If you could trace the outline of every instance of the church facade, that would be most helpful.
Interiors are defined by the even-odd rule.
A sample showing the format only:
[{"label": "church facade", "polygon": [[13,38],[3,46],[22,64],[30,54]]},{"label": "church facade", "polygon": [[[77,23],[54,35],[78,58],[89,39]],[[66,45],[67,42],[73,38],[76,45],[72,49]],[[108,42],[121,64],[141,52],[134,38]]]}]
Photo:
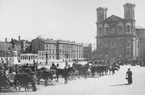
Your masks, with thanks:
[{"label": "church facade", "polygon": [[96,58],[99,59],[106,59],[110,58],[117,59],[119,58],[124,59],[134,59],[138,58],[139,54],[139,38],[136,32],[135,21],[135,4],[127,3],[123,5],[124,9],[124,18],[119,17],[115,15],[111,15],[110,17],[107,17],[107,8],[100,7],[96,9],[97,13],[97,24],[96,22],[97,30],[96,42],[97,44],[97,53]]}]

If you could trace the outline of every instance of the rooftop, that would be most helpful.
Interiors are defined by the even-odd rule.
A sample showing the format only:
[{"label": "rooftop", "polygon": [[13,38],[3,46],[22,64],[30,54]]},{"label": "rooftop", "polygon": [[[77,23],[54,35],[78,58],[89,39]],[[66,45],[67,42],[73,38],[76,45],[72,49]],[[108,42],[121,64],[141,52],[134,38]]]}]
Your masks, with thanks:
[{"label": "rooftop", "polygon": [[136,29],[143,29],[144,31],[145,28],[144,28],[141,26],[135,26]]}]

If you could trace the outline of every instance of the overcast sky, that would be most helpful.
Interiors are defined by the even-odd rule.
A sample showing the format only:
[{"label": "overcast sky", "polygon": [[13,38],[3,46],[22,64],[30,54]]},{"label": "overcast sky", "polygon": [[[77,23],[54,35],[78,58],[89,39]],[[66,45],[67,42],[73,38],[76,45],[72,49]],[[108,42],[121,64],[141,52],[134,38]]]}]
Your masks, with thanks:
[{"label": "overcast sky", "polygon": [[[124,16],[123,5],[129,0],[0,0],[0,41],[4,41],[5,37],[6,39],[7,37],[9,41],[12,37],[16,39],[17,39],[19,35],[20,35],[22,39],[26,39],[31,40],[39,35],[40,35],[45,38],[61,39],[66,40],[74,41],[84,43],[95,43],[96,39],[95,40],[96,32],[96,26],[95,24],[97,16],[96,15],[96,8],[101,7],[99,6],[107,7],[108,9],[107,16],[109,16],[113,14],[122,17]],[[136,25],[139,26],[145,27],[145,0],[133,0],[136,5],[135,11]]]}]

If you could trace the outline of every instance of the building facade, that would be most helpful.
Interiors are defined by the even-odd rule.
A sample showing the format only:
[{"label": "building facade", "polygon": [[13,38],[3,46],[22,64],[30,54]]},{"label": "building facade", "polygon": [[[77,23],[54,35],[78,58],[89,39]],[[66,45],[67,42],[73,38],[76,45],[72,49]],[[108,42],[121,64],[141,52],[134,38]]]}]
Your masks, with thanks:
[{"label": "building facade", "polygon": [[37,38],[32,40],[32,52],[34,53],[38,53],[38,56],[39,60],[63,60],[70,59],[68,60],[78,59],[82,59],[83,57],[83,46],[84,45],[80,44],[74,42],[61,40],[46,39],[40,38],[42,37],[37,37]]},{"label": "building facade", "polygon": [[139,53],[138,56],[139,54],[138,58],[141,59],[145,59],[145,28],[138,26],[136,26],[136,33],[139,39],[138,43],[139,41]]},{"label": "building facade", "polygon": [[32,40],[32,52],[38,54],[38,58],[41,60],[47,60],[45,59],[50,60],[56,60],[56,41],[51,39],[44,39],[40,37],[36,37],[38,38]]},{"label": "building facade", "polygon": [[85,46],[83,46],[83,57],[86,59],[92,59],[92,46],[93,45],[89,44]]},{"label": "building facade", "polygon": [[124,9],[124,18],[119,17],[115,15],[111,15],[111,16],[107,18],[107,8],[104,8],[100,7],[96,9],[97,11],[97,24],[96,22],[97,28],[97,34],[96,38],[97,48],[97,58],[100,59],[106,59],[111,58],[115,59],[119,58],[124,59],[134,59],[138,58],[139,47],[138,44],[139,39],[137,35],[136,36],[135,21],[135,5],[130,3],[127,3],[123,5]]}]

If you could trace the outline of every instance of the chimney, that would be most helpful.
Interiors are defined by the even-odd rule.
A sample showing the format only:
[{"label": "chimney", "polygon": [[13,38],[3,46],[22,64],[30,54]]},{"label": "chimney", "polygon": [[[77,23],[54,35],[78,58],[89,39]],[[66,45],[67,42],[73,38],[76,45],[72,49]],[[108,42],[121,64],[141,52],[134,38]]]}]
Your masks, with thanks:
[{"label": "chimney", "polygon": [[19,36],[18,39],[19,42],[21,40],[21,36]]},{"label": "chimney", "polygon": [[5,38],[5,42],[7,42],[7,38]]}]

